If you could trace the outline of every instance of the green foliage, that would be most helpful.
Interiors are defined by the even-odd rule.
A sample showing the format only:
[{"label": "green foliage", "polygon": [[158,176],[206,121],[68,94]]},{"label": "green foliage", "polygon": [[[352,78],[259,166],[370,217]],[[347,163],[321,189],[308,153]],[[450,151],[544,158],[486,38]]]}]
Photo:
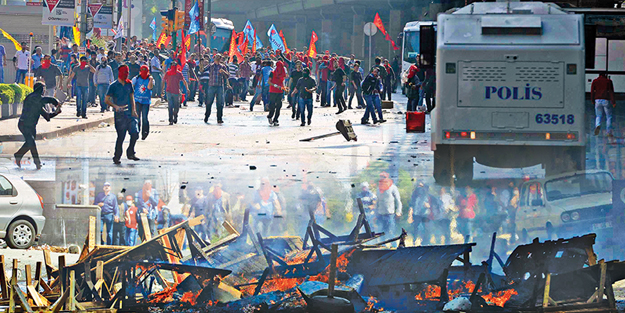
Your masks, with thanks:
[{"label": "green foliage", "polygon": [[10,104],[22,102],[27,95],[33,92],[33,89],[23,84],[15,85],[17,84],[0,84],[0,104]]},{"label": "green foliage", "polygon": [[0,84],[0,104],[4,105],[13,103],[12,102],[15,97],[15,93],[13,89],[7,84]]},{"label": "green foliage", "polygon": [[12,89],[13,89],[15,95],[13,100],[15,101],[13,103],[24,101],[23,100],[25,96],[22,89],[19,85],[13,84],[9,84],[8,86]]},{"label": "green foliage", "polygon": [[33,92],[33,89],[26,85],[22,84],[20,84],[19,87],[21,88],[22,92],[22,99],[18,102],[22,102],[26,96]]}]

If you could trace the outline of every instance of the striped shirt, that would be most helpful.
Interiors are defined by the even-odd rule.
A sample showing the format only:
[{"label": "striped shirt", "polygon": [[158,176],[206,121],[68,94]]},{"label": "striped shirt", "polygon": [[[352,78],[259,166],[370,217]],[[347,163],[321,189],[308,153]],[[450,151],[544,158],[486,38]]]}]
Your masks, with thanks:
[{"label": "striped shirt", "polygon": [[228,66],[228,70],[230,75],[229,78],[237,78],[237,72],[239,67],[237,64],[233,63],[229,63]]},{"label": "striped shirt", "polygon": [[217,63],[213,62],[208,68],[209,74],[209,86],[224,86],[225,84],[225,76],[221,71],[221,70],[226,71],[228,70],[226,66],[219,63]]},{"label": "striped shirt", "polygon": [[184,78],[188,83],[189,81],[189,66],[190,65],[186,64],[185,65],[182,70],[183,71],[181,71]]}]

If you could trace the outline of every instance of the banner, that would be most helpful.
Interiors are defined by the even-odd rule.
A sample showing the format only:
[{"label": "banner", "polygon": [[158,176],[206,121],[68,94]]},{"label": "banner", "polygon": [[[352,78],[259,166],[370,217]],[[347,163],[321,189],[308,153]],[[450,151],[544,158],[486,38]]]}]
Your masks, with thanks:
[{"label": "banner", "polygon": [[161,45],[167,45],[166,41],[168,37],[165,31],[166,30],[163,30],[160,35],[157,41],[156,42],[156,47],[160,49]]},{"label": "banner", "polygon": [[385,35],[385,39],[391,43],[394,50],[399,50],[395,43],[390,36],[386,31],[384,27],[383,23],[378,13],[376,13],[373,24]]},{"label": "banner", "polygon": [[193,34],[198,32],[200,30],[199,13],[199,9],[198,4],[199,3],[195,2],[188,14],[188,15],[190,19],[189,34]]},{"label": "banner", "polygon": [[190,30],[192,23],[193,19],[191,15],[191,10],[196,7],[198,26],[198,30],[203,29],[204,10],[204,1],[198,0],[185,0],[185,12],[189,13],[185,15],[184,30]]},{"label": "banner", "polygon": [[[92,8],[91,10],[93,18],[94,28],[111,29],[113,28],[113,6],[107,1],[108,5],[100,4],[100,8],[95,13]],[[89,4],[90,9],[93,4]]]},{"label": "banner", "polygon": [[284,37],[283,32],[281,29],[279,32],[279,36],[282,40],[283,46],[284,44],[284,50],[285,48],[284,52],[288,53],[290,52],[287,45],[286,41]]},{"label": "banner", "polygon": [[307,55],[311,58],[316,58],[317,54],[316,46],[316,42],[318,39],[318,38],[317,34],[313,31],[312,32],[311,39],[308,52]]},{"label": "banner", "polygon": [[273,23],[268,31],[267,36],[268,36],[273,50],[278,50],[285,51],[283,42],[278,33]]},{"label": "banner", "polygon": [[72,27],[75,23],[75,19],[74,15],[75,9],[75,0],[44,0],[43,4],[42,25],[68,26]]},{"label": "banner", "polygon": [[2,35],[13,43],[16,50],[17,51],[23,50],[21,46],[12,36],[2,29],[0,29],[0,33],[2,33]]},{"label": "banner", "polygon": [[152,32],[152,37],[155,42],[157,38],[156,37],[156,23],[155,16],[150,24],[150,29],[151,27],[153,34]]},{"label": "banner", "polygon": [[124,26],[125,22],[124,17],[124,13],[123,11],[121,15],[116,29],[114,39],[116,39],[124,37]]},{"label": "banner", "polygon": [[228,54],[229,58],[229,62],[232,62],[232,59],[235,53],[236,47],[237,34],[235,30],[233,28],[230,41],[229,53]]},{"label": "banner", "polygon": [[246,36],[248,41],[248,43],[252,43],[252,53],[255,53],[257,49],[263,48],[263,45],[256,33],[256,31],[253,27],[250,21],[248,20],[243,30],[243,32]]}]

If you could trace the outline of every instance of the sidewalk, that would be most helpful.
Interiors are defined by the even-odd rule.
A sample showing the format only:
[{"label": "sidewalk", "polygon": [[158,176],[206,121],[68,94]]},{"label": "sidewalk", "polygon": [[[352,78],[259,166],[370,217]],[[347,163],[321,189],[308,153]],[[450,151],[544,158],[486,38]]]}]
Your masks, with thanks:
[{"label": "sidewalk", "polygon": [[[113,124],[114,120],[114,114],[112,111],[100,113],[100,107],[91,107],[87,108],[87,115],[88,119],[76,118],[76,110],[75,101],[72,100],[63,105],[61,114],[47,122],[41,117],[37,126],[37,141],[44,138],[49,139],[68,135],[72,133],[97,127],[102,123],[109,124]],[[19,117],[0,121],[0,142],[23,141],[23,137],[18,128]],[[160,99],[153,98],[151,106],[153,106],[160,102]]]}]

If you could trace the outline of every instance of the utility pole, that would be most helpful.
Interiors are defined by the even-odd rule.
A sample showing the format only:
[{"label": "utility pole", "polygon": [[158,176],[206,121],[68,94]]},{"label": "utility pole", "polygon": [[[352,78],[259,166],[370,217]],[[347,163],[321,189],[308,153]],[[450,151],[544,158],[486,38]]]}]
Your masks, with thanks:
[{"label": "utility pole", "polygon": [[[122,16],[123,7],[122,2],[124,0],[118,0],[118,4],[117,11],[118,14],[117,19],[118,26],[120,24],[118,23],[123,23]],[[121,37],[117,39],[116,46],[116,51],[121,52],[122,44],[122,37]]]},{"label": "utility pole", "polygon": [[131,24],[132,18],[131,16],[132,0],[126,0],[128,8],[127,9],[127,37],[126,44],[127,42],[128,51],[130,51],[130,49],[131,41],[130,43],[131,37]]},{"label": "utility pole", "polygon": [[207,22],[205,25],[206,43],[206,47],[209,51],[209,53],[211,48],[212,30],[212,24],[211,17],[212,3],[211,5],[212,0],[205,0],[207,3],[207,11],[206,9]]},{"label": "utility pole", "polygon": [[173,26],[171,37],[172,35],[172,47],[175,52],[175,50],[177,45],[177,41],[176,34],[177,33],[176,28],[176,7],[175,0],[172,0],[171,5],[172,3],[172,9],[174,12],[174,28]]},{"label": "utility pole", "polygon": [[[80,42],[81,46],[85,46],[86,48],[86,42],[87,22],[87,1],[89,0],[81,0],[81,12],[80,17],[81,21],[80,26]],[[50,41],[52,40],[51,38]]]}]

